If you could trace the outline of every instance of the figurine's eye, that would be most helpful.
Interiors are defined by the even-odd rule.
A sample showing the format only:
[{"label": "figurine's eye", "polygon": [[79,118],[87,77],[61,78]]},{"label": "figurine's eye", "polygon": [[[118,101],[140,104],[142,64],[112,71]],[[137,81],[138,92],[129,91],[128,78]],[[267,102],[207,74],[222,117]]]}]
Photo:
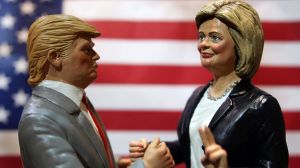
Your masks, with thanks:
[{"label": "figurine's eye", "polygon": [[87,54],[93,51],[94,50],[90,47],[86,47],[82,50]]},{"label": "figurine's eye", "polygon": [[200,32],[199,35],[198,39],[200,40],[198,41],[202,41],[201,42],[205,40],[206,37],[204,33],[202,32]]},{"label": "figurine's eye", "polygon": [[217,33],[213,33],[208,36],[210,36],[210,40],[215,43],[220,42],[222,39],[223,41],[223,38],[221,34]]},{"label": "figurine's eye", "polygon": [[91,46],[87,46],[83,48],[82,51],[86,54],[90,56],[92,56],[96,53],[95,52]]}]

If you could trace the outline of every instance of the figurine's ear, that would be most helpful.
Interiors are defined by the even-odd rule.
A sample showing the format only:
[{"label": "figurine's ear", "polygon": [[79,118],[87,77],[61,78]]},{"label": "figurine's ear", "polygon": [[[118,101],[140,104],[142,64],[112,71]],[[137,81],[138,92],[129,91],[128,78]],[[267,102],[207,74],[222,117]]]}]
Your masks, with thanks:
[{"label": "figurine's ear", "polygon": [[62,60],[58,52],[54,50],[49,50],[47,54],[48,60],[50,64],[51,65],[55,67],[56,68],[60,68],[62,64]]}]

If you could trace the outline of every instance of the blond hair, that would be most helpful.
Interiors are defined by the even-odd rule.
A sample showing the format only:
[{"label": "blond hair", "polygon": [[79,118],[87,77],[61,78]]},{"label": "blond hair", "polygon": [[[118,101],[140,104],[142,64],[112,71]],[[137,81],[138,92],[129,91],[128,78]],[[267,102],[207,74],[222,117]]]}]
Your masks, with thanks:
[{"label": "blond hair", "polygon": [[260,64],[263,50],[264,42],[264,35],[262,27],[259,16],[255,9],[251,6],[245,2],[238,0],[218,0],[205,5],[195,17],[197,28],[204,22],[210,19],[214,18],[218,19],[229,27],[229,31],[235,44],[235,49],[237,57],[237,62],[235,67],[235,71],[239,77],[244,78],[252,78],[255,74]]},{"label": "blond hair", "polygon": [[27,45],[27,53],[29,64],[29,76],[27,81],[29,85],[34,86],[36,85],[44,79],[48,70],[48,61],[47,54],[51,51],[55,51],[59,56],[63,58],[68,56],[68,50],[72,44],[74,40],[78,38],[79,35],[84,34],[89,36],[92,38],[99,36],[100,34],[94,27],[90,25],[76,17],[68,15],[57,14],[55,15],[49,15],[43,16],[39,18],[30,26],[28,34]]}]

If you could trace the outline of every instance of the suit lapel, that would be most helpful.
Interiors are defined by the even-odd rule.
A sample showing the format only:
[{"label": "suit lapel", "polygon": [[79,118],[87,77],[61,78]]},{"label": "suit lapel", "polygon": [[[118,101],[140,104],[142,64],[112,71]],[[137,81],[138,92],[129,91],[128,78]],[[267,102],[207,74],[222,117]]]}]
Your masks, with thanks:
[{"label": "suit lapel", "polygon": [[229,113],[235,103],[235,98],[243,95],[246,94],[246,93],[252,85],[249,79],[242,79],[233,89],[231,93],[230,93],[228,97],[225,101],[217,111],[215,115],[213,117],[209,125],[209,126],[212,130],[214,127],[222,117],[228,113]]},{"label": "suit lapel", "polygon": [[209,128],[213,129],[213,128],[216,124],[222,117],[224,114],[225,116],[225,113],[231,109],[232,105],[233,104],[231,99],[229,98],[228,97],[225,101],[217,111],[213,117],[210,123],[209,124]]},{"label": "suit lapel", "polygon": [[36,86],[33,90],[32,94],[39,97],[46,99],[52,103],[58,106],[62,109],[64,109],[67,113],[72,114],[77,114],[79,110],[79,107],[70,99],[61,93],[49,88],[41,86]]}]

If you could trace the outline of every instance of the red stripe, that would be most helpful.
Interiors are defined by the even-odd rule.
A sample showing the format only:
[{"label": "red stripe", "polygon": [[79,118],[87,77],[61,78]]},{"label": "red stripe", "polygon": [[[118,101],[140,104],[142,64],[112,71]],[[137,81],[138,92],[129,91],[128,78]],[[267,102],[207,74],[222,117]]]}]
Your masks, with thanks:
[{"label": "red stripe", "polygon": [[283,23],[275,22],[264,22],[263,25],[264,32],[265,36],[265,40],[270,40],[291,41],[299,41],[300,39],[300,22],[281,22]]},{"label": "red stripe", "polygon": [[98,74],[101,74],[99,78],[97,78],[96,83],[112,83],[133,84],[194,84],[205,83],[211,79],[211,75],[204,68],[197,66],[165,66],[143,65],[100,65],[98,69]]},{"label": "red stripe", "polygon": [[[177,127],[178,122],[180,118],[181,112],[177,111],[125,111],[102,110],[97,110],[102,119],[107,129],[112,130],[166,130],[175,131]],[[287,130],[300,130],[300,111],[298,112],[283,112],[284,116]]]},{"label": "red stripe", "polygon": [[[180,21],[176,22],[170,21],[161,22],[157,21],[145,22],[140,21],[136,22],[132,21],[106,21],[92,20],[88,22],[95,26],[102,34],[102,38],[115,38],[138,39],[169,39],[192,40],[197,39],[197,31],[196,26],[194,22],[186,22]],[[300,22],[264,22],[263,27],[265,34],[265,40],[270,40],[291,41],[300,40]]]},{"label": "red stripe", "polygon": [[2,155],[1,157],[0,155],[0,165],[1,165],[0,167],[3,168],[22,168],[22,164],[20,156],[6,156]]},{"label": "red stripe", "polygon": [[102,111],[98,111],[98,112],[102,119],[106,128],[110,130],[176,130],[177,124],[179,120],[181,112],[166,112],[144,111],[119,111],[105,110],[107,111],[100,110]]},{"label": "red stripe", "polygon": [[186,40],[197,39],[197,31],[195,23],[191,22],[146,22],[138,21],[140,22],[128,21],[89,21],[89,23],[95,26],[101,33],[103,38],[115,38],[138,39],[177,39]]},{"label": "red stripe", "polygon": [[257,84],[266,85],[300,85],[300,80],[299,76],[300,72],[300,67],[263,67],[262,65],[258,71],[254,78],[253,77],[253,82]]},{"label": "red stripe", "polygon": [[287,167],[292,168],[299,168],[300,162],[300,156],[289,156],[289,166]]},{"label": "red stripe", "polygon": [[[203,84],[208,82],[212,78],[209,72],[205,68],[198,66],[170,66],[148,65],[116,65],[100,64],[98,67],[98,72],[99,76],[94,83],[136,84]],[[257,73],[253,80],[255,84],[264,85],[300,85],[300,78],[296,77],[300,75],[300,67],[261,67]]]},{"label": "red stripe", "polygon": [[[20,168],[22,167],[21,160],[19,156],[11,156],[13,157],[7,156],[0,156],[0,163],[1,167],[6,168]],[[289,164],[288,168],[298,168],[300,164],[300,156],[290,156],[289,159]],[[183,164],[181,164],[175,167],[176,168],[185,168],[185,165]]]},{"label": "red stripe", "polygon": [[288,130],[299,130],[300,128],[300,111],[298,112],[287,112],[283,113],[284,115],[285,123],[287,131]]}]

